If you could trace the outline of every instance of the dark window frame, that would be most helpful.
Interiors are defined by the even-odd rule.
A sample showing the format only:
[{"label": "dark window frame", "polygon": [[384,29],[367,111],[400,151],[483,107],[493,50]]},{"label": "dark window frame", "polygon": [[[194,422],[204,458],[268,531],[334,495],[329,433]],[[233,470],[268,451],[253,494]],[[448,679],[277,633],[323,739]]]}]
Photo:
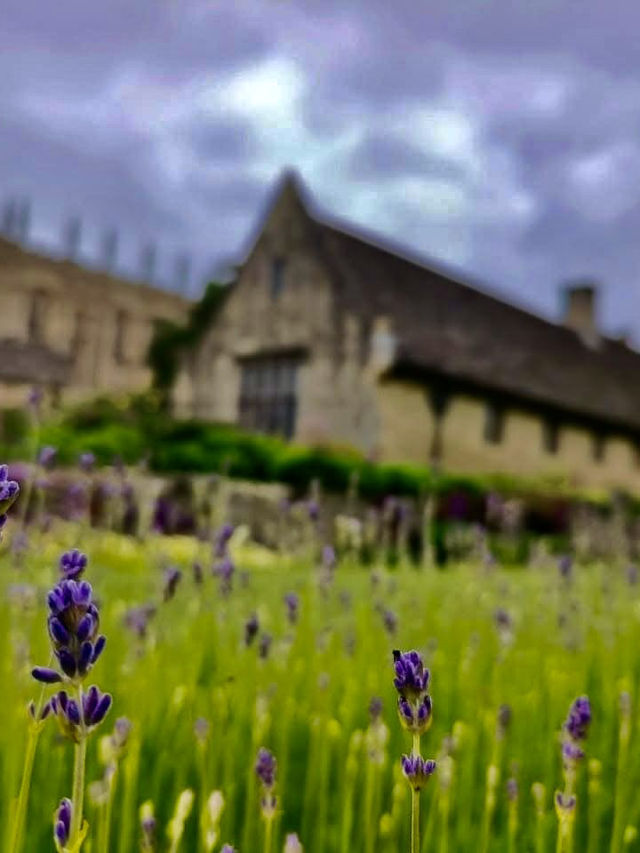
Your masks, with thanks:
[{"label": "dark window frame", "polygon": [[594,462],[601,463],[605,460],[607,439],[606,435],[602,433],[597,432],[592,435],[592,458]]},{"label": "dark window frame", "polygon": [[503,443],[505,432],[506,415],[504,407],[490,400],[488,400],[485,405],[484,441],[488,444],[497,445]]},{"label": "dark window frame", "polygon": [[30,304],[28,322],[27,335],[29,342],[39,344],[44,343],[46,339],[46,318],[49,300],[49,294],[43,290],[34,290],[30,296]]},{"label": "dark window frame", "polygon": [[552,418],[547,418],[543,420],[543,448],[547,454],[552,455],[558,454],[560,447],[560,425],[558,421]]},{"label": "dark window frame", "polygon": [[113,344],[113,359],[116,364],[121,365],[126,364],[127,360],[126,353],[126,345],[127,333],[129,322],[129,314],[123,309],[117,309],[115,317],[115,326]]},{"label": "dark window frame", "polygon": [[240,425],[246,428],[269,434],[280,435],[290,440],[295,434],[298,403],[298,378],[301,359],[290,355],[266,355],[242,360],[240,364],[240,390],[238,408],[238,418]]},{"label": "dark window frame", "polygon": [[285,283],[285,276],[286,262],[283,256],[277,256],[272,259],[270,269],[270,290],[271,298],[275,300],[279,298],[284,289]]}]

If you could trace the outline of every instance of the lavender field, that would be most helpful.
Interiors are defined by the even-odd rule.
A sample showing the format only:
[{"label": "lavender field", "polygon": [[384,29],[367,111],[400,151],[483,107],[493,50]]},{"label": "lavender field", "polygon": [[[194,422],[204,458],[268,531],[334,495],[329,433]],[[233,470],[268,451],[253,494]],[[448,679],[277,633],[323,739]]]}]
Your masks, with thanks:
[{"label": "lavender field", "polygon": [[[136,538],[92,528],[84,520],[33,522],[24,529],[19,499],[9,511],[3,531],[0,661],[4,698],[0,708],[3,850],[128,851],[354,851],[633,850],[640,821],[637,688],[639,673],[640,591],[635,570],[621,564],[578,565],[549,558],[524,570],[477,560],[441,569],[418,567],[401,557],[395,566],[365,566],[312,540],[292,555],[252,544],[246,528],[222,527],[209,539],[151,533]],[[13,502],[5,481],[3,509]]]}]

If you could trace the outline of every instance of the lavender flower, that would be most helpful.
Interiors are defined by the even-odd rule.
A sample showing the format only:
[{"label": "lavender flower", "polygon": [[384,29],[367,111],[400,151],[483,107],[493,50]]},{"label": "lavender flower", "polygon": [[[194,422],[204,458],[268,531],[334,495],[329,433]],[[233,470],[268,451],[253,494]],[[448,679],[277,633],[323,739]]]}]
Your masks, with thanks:
[{"label": "lavender flower", "polygon": [[62,851],[66,848],[70,835],[73,808],[70,800],[66,798],[61,801],[54,817],[54,842],[58,851]]},{"label": "lavender flower", "polygon": [[417,651],[402,653],[398,650],[394,650],[393,654],[395,675],[394,685],[401,697],[409,701],[417,701],[425,696],[430,678],[430,671],[424,667],[423,660]]},{"label": "lavender flower", "polygon": [[256,761],[254,769],[260,781],[265,788],[272,788],[275,783],[275,776],[277,765],[276,759],[270,751],[265,748],[260,748]]},{"label": "lavender flower", "polygon": [[385,608],[382,613],[384,626],[388,634],[392,636],[396,633],[397,629],[397,618],[395,614],[391,609]]},{"label": "lavender flower", "polygon": [[73,550],[63,553],[60,558],[59,565],[60,571],[63,577],[70,580],[77,580],[83,573],[87,565],[88,557],[77,549]]},{"label": "lavender flower", "polygon": [[182,576],[182,574],[180,570],[174,567],[169,567],[165,573],[165,581],[163,591],[163,601],[166,602],[170,600],[174,597],[178,584]]},{"label": "lavender flower", "polygon": [[299,596],[295,593],[291,592],[283,596],[287,611],[287,618],[290,624],[295,624],[298,618],[299,602]]},{"label": "lavender flower", "polygon": [[57,453],[57,449],[52,446],[45,446],[41,448],[38,457],[38,463],[44,468],[48,468],[52,466],[55,460]]},{"label": "lavender flower", "polygon": [[312,499],[307,502],[307,513],[310,521],[315,524],[319,521],[320,510],[318,502]]},{"label": "lavender flower", "polygon": [[81,703],[69,697],[63,689],[53,696],[49,702],[52,713],[56,716],[62,732],[65,736],[77,743],[103,721],[112,704],[112,697],[108,694],[102,694],[94,684],[82,696]]},{"label": "lavender flower", "polygon": [[91,452],[84,452],[80,454],[78,461],[80,468],[87,473],[91,471],[95,465],[96,459],[95,455]]},{"label": "lavender flower", "polygon": [[587,696],[582,696],[575,700],[571,706],[569,712],[567,719],[564,725],[564,729],[573,741],[582,741],[586,738],[591,720],[591,710],[589,700]]},{"label": "lavender flower", "polygon": [[333,571],[337,564],[337,558],[335,550],[332,545],[323,545],[322,552],[322,564],[324,569],[329,572]]},{"label": "lavender flower", "polygon": [[560,819],[572,814],[575,810],[577,802],[576,796],[572,794],[567,794],[560,791],[557,791],[555,795],[555,802],[556,812]]},{"label": "lavender flower", "polygon": [[247,620],[245,623],[245,645],[249,647],[257,635],[259,630],[259,623],[257,615],[254,612]]},{"label": "lavender flower", "polygon": [[17,498],[20,491],[19,485],[16,481],[9,479],[9,466],[3,463],[0,467],[0,514],[4,515]]},{"label": "lavender flower", "polygon": [[264,660],[268,658],[272,642],[272,635],[266,632],[261,635],[258,648],[259,657]]},{"label": "lavender flower", "polygon": [[377,721],[380,717],[382,713],[383,707],[382,699],[378,697],[372,697],[369,704],[369,712],[370,720],[373,722]]},{"label": "lavender flower", "polygon": [[220,581],[220,589],[221,593],[226,595],[231,591],[233,575],[235,571],[235,566],[231,558],[227,556],[214,566],[212,571],[214,575],[218,576]]},{"label": "lavender flower", "polygon": [[224,844],[221,850],[221,853],[236,853],[235,848],[228,844]]},{"label": "lavender flower", "polygon": [[262,789],[262,794],[260,804],[262,815],[269,826],[276,812],[277,804],[277,800],[274,793],[276,768],[277,764],[276,759],[270,751],[264,748],[260,748],[254,768],[257,776],[261,783]]},{"label": "lavender flower", "polygon": [[27,404],[37,416],[44,395],[42,389],[34,385],[29,391],[27,397]]},{"label": "lavender flower", "polygon": [[288,833],[285,839],[284,853],[303,853],[303,848],[298,836],[297,833]]},{"label": "lavender flower", "polygon": [[155,606],[151,604],[146,604],[131,608],[125,613],[124,622],[126,627],[133,631],[139,638],[143,639],[146,635],[149,622],[155,614],[156,610]]},{"label": "lavender flower", "polygon": [[561,577],[568,580],[572,576],[573,562],[571,555],[565,554],[560,557],[558,561],[558,570]]},{"label": "lavender flower", "polygon": [[402,755],[402,770],[405,777],[413,789],[413,790],[418,791],[422,789],[436,770],[436,763],[433,759],[424,760],[418,755]]},{"label": "lavender flower", "polygon": [[49,615],[48,620],[48,629],[53,648],[60,670],[35,666],[31,673],[35,679],[44,683],[53,683],[67,679],[77,684],[85,677],[102,652],[106,643],[106,638],[98,633],[99,625],[99,612],[92,598],[92,588],[88,582],[65,578],[51,590],[48,596]]},{"label": "lavender flower", "polygon": [[215,534],[213,546],[213,554],[216,559],[221,559],[227,555],[229,542],[234,532],[234,526],[226,522]]}]

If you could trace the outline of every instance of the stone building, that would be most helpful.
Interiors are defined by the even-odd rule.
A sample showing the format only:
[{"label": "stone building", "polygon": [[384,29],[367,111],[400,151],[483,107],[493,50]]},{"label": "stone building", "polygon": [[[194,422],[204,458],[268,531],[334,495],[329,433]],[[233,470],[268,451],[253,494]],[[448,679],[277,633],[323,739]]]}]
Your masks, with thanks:
[{"label": "stone building", "polygon": [[23,249],[15,243],[0,237],[0,409],[24,405],[28,388],[38,386],[53,404],[77,400],[105,392],[113,393],[143,390],[150,384],[150,372],[146,364],[146,355],[155,324],[162,318],[180,323],[186,321],[190,302],[178,295],[89,270],[68,261],[59,261]]},{"label": "stone building", "polygon": [[376,459],[441,465],[448,471],[493,472],[559,476],[576,485],[640,487],[640,353],[600,333],[596,323],[597,289],[587,284],[565,289],[566,309],[562,323],[552,323],[365,236],[317,215],[298,179],[288,174],[280,183],[220,312],[195,350],[185,357],[174,391],[174,407],[179,414],[242,424],[252,429],[281,434],[300,442],[355,446]]}]

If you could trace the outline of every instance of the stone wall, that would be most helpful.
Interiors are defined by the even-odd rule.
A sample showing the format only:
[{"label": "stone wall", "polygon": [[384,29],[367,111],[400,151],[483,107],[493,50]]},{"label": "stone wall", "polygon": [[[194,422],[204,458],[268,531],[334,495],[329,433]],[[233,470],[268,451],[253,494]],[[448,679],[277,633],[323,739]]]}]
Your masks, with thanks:
[{"label": "stone wall", "polygon": [[[452,397],[442,424],[443,455],[442,464],[444,470],[453,472],[488,473],[501,472],[524,476],[556,476],[564,478],[577,487],[623,488],[640,491],[640,469],[636,446],[624,436],[611,436],[605,439],[603,459],[593,459],[593,433],[576,426],[560,424],[558,451],[550,454],[543,445],[543,418],[525,410],[506,409],[502,439],[496,445],[485,440],[486,402],[482,399],[460,394]],[[425,388],[417,383],[395,381],[379,384],[377,393],[379,418],[378,454],[383,461],[401,461],[427,465],[434,425]]]},{"label": "stone wall", "polygon": [[[146,389],[152,378],[146,364],[146,355],[155,324],[164,319],[182,323],[186,321],[190,302],[181,296],[139,283],[130,282],[85,269],[75,264],[50,259],[22,250],[15,245],[0,239],[0,340],[34,345],[67,358],[70,363],[66,382],[57,391],[57,399],[63,402],[89,397],[101,392],[127,392]],[[17,381],[2,384],[2,373],[0,368],[0,405],[12,405],[25,397]],[[38,384],[39,376],[21,377],[25,385]]]}]

